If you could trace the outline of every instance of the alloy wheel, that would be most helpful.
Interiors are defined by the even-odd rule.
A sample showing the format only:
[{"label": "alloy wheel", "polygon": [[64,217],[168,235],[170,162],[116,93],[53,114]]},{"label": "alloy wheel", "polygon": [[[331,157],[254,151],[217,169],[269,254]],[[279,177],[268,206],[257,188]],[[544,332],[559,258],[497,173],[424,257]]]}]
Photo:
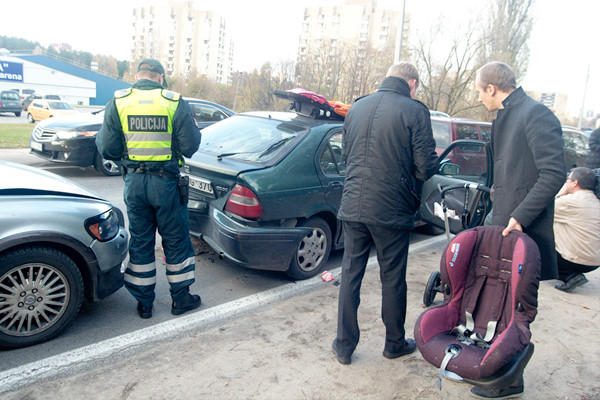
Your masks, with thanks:
[{"label": "alloy wheel", "polygon": [[41,263],[27,263],[13,268],[0,277],[0,332],[12,336],[30,336],[38,334],[48,329],[61,319],[69,304],[70,296],[70,286],[64,274],[53,266]]}]

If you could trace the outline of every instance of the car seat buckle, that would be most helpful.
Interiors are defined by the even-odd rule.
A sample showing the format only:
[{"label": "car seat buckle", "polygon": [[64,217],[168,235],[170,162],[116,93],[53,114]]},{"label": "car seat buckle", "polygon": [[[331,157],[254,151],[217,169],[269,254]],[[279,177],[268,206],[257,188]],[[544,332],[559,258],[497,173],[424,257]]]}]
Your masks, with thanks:
[{"label": "car seat buckle", "polygon": [[441,363],[439,371],[437,385],[439,390],[443,389],[442,388],[442,377],[453,381],[462,382],[463,378],[457,374],[446,369],[451,359],[456,358],[461,351],[461,347],[455,344],[452,344],[447,347],[445,351],[445,355]]}]

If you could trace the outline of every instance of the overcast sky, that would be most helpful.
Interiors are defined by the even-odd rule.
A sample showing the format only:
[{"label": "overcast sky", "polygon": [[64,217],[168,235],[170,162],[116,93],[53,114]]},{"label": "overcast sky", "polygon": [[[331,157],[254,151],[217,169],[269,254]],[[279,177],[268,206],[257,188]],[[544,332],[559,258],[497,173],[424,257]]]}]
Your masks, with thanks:
[{"label": "overcast sky", "polygon": [[[590,90],[600,87],[600,52],[597,48],[598,37],[596,24],[600,11],[600,0],[536,0],[533,11],[534,25],[530,42],[531,55],[528,74],[520,80],[525,89],[548,92],[561,92],[569,94],[569,109],[577,114],[582,102],[587,68],[591,68],[585,107],[600,112],[600,90]],[[3,3],[0,15],[0,35],[20,37],[40,42],[44,45],[59,42],[70,43],[74,49],[113,55],[120,59],[128,59],[130,54],[129,31],[131,8],[142,0],[105,0],[99,1],[65,0],[42,1],[34,0],[21,0],[18,7],[9,7]],[[235,69],[247,69],[259,66],[266,61],[274,62],[295,58],[303,6],[324,4],[322,0],[221,0],[214,3],[226,14],[233,34],[235,46]],[[490,0],[406,0],[406,10],[411,16],[411,39],[427,32],[432,22],[442,21],[447,39],[460,33],[469,21],[476,19],[489,4]],[[380,0],[398,8],[401,0]],[[334,4],[338,0],[328,0],[325,4]],[[211,0],[199,0],[209,4]]]}]

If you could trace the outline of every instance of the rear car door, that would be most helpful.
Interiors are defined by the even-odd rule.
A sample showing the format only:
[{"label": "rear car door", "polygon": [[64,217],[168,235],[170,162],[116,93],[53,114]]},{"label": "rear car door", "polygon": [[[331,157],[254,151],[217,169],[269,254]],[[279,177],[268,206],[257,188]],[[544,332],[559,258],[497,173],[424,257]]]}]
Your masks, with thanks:
[{"label": "rear car door", "polygon": [[491,208],[489,192],[492,182],[492,161],[491,150],[487,142],[471,140],[459,140],[452,143],[439,157],[439,171],[426,182],[423,187],[419,212],[422,220],[440,228],[445,228],[444,207],[446,210],[449,232],[454,233],[483,224],[485,217]]}]

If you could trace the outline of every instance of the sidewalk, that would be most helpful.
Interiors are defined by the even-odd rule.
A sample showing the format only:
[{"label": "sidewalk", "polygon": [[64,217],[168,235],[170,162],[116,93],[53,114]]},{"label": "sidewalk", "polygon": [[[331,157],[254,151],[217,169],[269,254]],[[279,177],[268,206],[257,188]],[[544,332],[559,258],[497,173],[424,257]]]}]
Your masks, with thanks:
[{"label": "sidewalk", "polygon": [[[338,287],[328,283],[315,291],[264,307],[256,311],[183,336],[166,338],[161,341],[92,365],[83,365],[75,375],[55,377],[0,396],[6,400],[29,399],[286,399],[450,399],[469,398],[470,385],[444,381],[441,392],[436,388],[437,370],[422,359],[418,353],[392,361],[382,357],[384,330],[380,317],[380,288],[378,266],[372,265],[365,276],[360,310],[361,340],[349,366],[339,365],[330,350],[336,329]],[[589,283],[570,295],[554,290],[553,281],[540,284],[538,317],[532,326],[536,351],[525,373],[525,393],[522,399],[572,399],[585,400],[600,399],[600,295],[600,272],[588,274]],[[423,310],[421,302],[424,287],[430,272],[438,268],[443,243],[410,255],[407,277],[409,292],[406,331],[411,337],[415,320]]]}]

